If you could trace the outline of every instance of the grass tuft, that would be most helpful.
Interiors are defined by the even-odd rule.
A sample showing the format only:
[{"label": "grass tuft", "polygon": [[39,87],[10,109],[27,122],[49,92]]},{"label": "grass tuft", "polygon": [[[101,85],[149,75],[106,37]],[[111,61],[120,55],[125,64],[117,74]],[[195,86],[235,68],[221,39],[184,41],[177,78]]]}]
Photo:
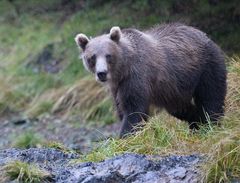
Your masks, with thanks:
[{"label": "grass tuft", "polygon": [[41,147],[43,143],[43,139],[38,135],[31,131],[29,131],[17,137],[13,143],[13,147],[25,149],[37,147]]},{"label": "grass tuft", "polygon": [[220,126],[212,125],[210,121],[207,125],[199,127],[201,129],[194,133],[189,130],[187,124],[172,117],[163,111],[157,116],[149,119],[149,120],[142,129],[142,126],[135,134],[124,139],[109,139],[101,144],[98,148],[94,150],[90,153],[80,158],[79,161],[99,161],[126,152],[131,152],[152,155],[165,155],[178,154],[182,155],[186,154],[205,154],[208,161],[202,166],[203,180],[206,182],[229,182],[240,179],[240,133],[240,87],[239,83],[240,79],[240,59],[237,57],[229,60],[228,89],[226,100],[225,116],[220,121]]},{"label": "grass tuft", "polygon": [[89,121],[101,122],[104,124],[109,124],[113,122],[114,122],[113,110],[111,101],[107,95],[106,94],[105,88],[98,84],[94,79],[90,79],[86,77],[86,78],[83,79],[77,82],[76,84],[66,91],[62,93],[62,94],[54,105],[52,109],[53,114],[54,113],[65,113],[63,114],[68,115],[70,114],[74,111],[81,111],[83,115],[84,118]]},{"label": "grass tuft", "polygon": [[75,151],[68,148],[64,146],[65,145],[59,142],[53,141],[49,142],[48,142],[43,145],[44,147],[49,148],[53,148],[61,151],[65,153],[77,153]]},{"label": "grass tuft", "polygon": [[4,179],[9,179],[12,181],[16,180],[14,181],[29,183],[33,183],[50,182],[52,178],[51,174],[46,171],[41,169],[35,165],[19,161],[15,161],[9,163],[3,167],[4,177],[7,177]]},{"label": "grass tuft", "polygon": [[212,153],[210,157],[210,161],[211,163],[206,165],[205,170],[207,173],[205,178],[206,182],[219,182],[221,183],[226,182],[230,182],[234,180],[240,180],[240,136],[239,131],[234,134],[232,134],[221,140],[211,149]]},{"label": "grass tuft", "polygon": [[111,98],[106,97],[101,101],[100,101],[96,104],[90,107],[84,114],[86,120],[96,122],[103,122],[105,124],[110,124],[114,122],[115,120],[114,116],[113,115],[113,110],[112,103],[110,99]]},{"label": "grass tuft", "polygon": [[[61,18],[66,16],[64,11],[39,13],[35,14],[32,10],[45,7],[55,7],[58,1],[48,3],[46,1],[39,3],[34,2],[25,4],[17,3],[18,7],[22,12],[18,15],[8,1],[0,1],[1,22],[0,33],[0,61],[0,115],[10,112],[23,112],[31,118],[49,112],[67,115],[80,111],[86,120],[102,122],[106,125],[114,120],[110,101],[103,88],[92,79],[84,77],[85,73],[81,62],[77,57],[77,48],[72,38],[80,31],[92,36],[102,33],[114,24],[123,27],[148,27],[166,21],[184,20],[206,31],[226,49],[239,51],[239,27],[234,24],[236,17],[237,7],[233,3],[219,2],[217,6],[213,6],[207,1],[202,1],[184,4],[167,1],[156,2],[152,5],[145,0],[134,3],[126,1],[119,3],[111,1],[95,7],[86,7],[74,13],[66,19]],[[98,161],[127,151],[148,154],[182,154],[201,153],[206,154],[210,157],[206,172],[206,179],[210,182],[227,181],[237,177],[238,171],[237,167],[239,162],[238,139],[240,119],[240,59],[237,55],[229,58],[228,67],[228,90],[226,102],[226,114],[220,127],[212,126],[203,127],[196,133],[191,133],[185,123],[179,121],[165,113],[150,119],[146,126],[134,135],[124,139],[110,139],[102,143],[102,145],[91,153],[82,157],[80,161]],[[50,44],[54,44],[53,57],[61,62],[61,72],[56,74],[36,73],[25,65],[30,61],[34,61],[38,53],[42,53],[43,49]],[[15,143],[15,147],[27,148],[39,146],[41,140],[33,133],[27,133],[20,136]],[[208,17],[220,17],[226,10],[226,15],[222,24],[218,24],[218,19]],[[51,144],[56,148],[65,149],[59,144]],[[173,14],[175,8],[179,10]],[[227,36],[224,32],[230,32]],[[76,78],[80,79],[76,83]]]}]

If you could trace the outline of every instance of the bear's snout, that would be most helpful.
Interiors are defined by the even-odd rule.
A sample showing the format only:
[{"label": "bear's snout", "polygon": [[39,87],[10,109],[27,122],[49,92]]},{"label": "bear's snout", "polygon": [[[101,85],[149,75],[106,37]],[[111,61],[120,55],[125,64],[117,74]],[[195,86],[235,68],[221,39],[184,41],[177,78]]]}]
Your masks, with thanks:
[{"label": "bear's snout", "polygon": [[98,79],[102,82],[108,81],[107,80],[107,72],[105,71],[103,72],[98,72],[97,75]]}]

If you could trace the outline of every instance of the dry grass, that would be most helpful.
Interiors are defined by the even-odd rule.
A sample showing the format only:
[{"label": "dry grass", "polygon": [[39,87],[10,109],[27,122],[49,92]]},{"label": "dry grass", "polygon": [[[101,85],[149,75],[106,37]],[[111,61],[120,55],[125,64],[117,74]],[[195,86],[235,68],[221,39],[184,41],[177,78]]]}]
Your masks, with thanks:
[{"label": "dry grass", "polygon": [[55,103],[52,109],[53,114],[54,113],[61,113],[65,115],[68,115],[75,111],[79,112],[80,111],[85,119],[89,121],[104,121],[104,123],[109,123],[114,122],[112,105],[110,99],[107,95],[106,88],[103,87],[94,80],[95,79],[89,78],[84,78],[76,83],[70,88],[68,89],[59,96],[57,97],[59,98]]},{"label": "dry grass", "polygon": [[45,113],[46,112],[51,112],[52,108],[54,104],[54,102],[56,102],[62,94],[64,91],[65,93],[65,88],[60,88],[56,89],[52,88],[54,89],[50,89],[44,92],[43,94],[35,96],[28,105],[27,109],[25,112],[27,116],[31,118],[31,117],[35,117]]},{"label": "dry grass", "polygon": [[[14,112],[26,112],[28,116],[33,117],[38,116],[46,112],[51,112],[61,114],[67,116],[80,111],[87,120],[110,122],[114,121],[112,113],[111,103],[103,88],[92,79],[84,78],[73,84],[76,79],[82,77],[83,69],[81,62],[77,62],[76,47],[72,38],[74,32],[82,31],[94,35],[112,24],[118,23],[124,27],[130,26],[134,24],[138,27],[148,27],[159,22],[159,16],[152,14],[152,16],[146,16],[140,21],[136,21],[141,14],[145,14],[144,8],[140,2],[138,6],[142,8],[135,18],[131,12],[132,6],[127,7],[125,3],[116,8],[114,14],[107,10],[113,6],[111,4],[91,9],[83,13],[80,11],[71,17],[69,21],[63,23],[59,30],[59,21],[62,16],[45,14],[42,16],[37,17],[27,13],[18,18],[17,24],[11,24],[11,22],[3,23],[0,29],[1,36],[0,55],[1,60],[0,67],[0,115],[9,111]],[[183,154],[187,154],[195,152],[208,154],[209,158],[209,163],[204,170],[206,173],[205,179],[211,182],[226,182],[232,177],[236,177],[240,175],[237,162],[239,162],[238,139],[240,119],[240,59],[237,55],[230,59],[228,81],[228,92],[226,102],[226,115],[222,120],[222,127],[216,127],[210,126],[201,128],[200,133],[193,134],[189,131],[185,123],[179,121],[163,112],[162,114],[151,119],[142,130],[133,136],[123,140],[113,139],[105,141],[101,147],[84,157],[85,160],[93,160],[95,161],[127,151],[150,154],[170,154],[174,153]],[[25,62],[32,54],[37,53],[45,46],[49,43],[54,43],[60,41],[59,52],[53,53],[60,56],[63,52],[63,58],[66,63],[70,63],[63,71],[60,75],[50,76],[35,74],[24,68]],[[229,48],[239,44],[233,44],[237,39],[238,34],[234,33],[221,38],[223,44],[228,42]],[[200,10],[195,16],[200,17],[207,14],[203,6],[199,6]],[[216,6],[217,9],[226,9],[225,4],[220,8]],[[126,15],[131,14],[126,22]],[[165,11],[167,6],[161,6]],[[11,12],[9,8],[6,8],[7,12]],[[215,40],[220,40],[216,36]],[[177,15],[176,20],[180,19]],[[205,17],[206,21],[210,18]],[[164,17],[161,21],[165,21]],[[71,88],[67,88],[70,84]],[[229,176],[229,171],[232,172]]]},{"label": "dry grass", "polygon": [[226,106],[226,114],[228,114],[232,112],[238,111],[240,107],[240,57],[236,57],[230,58],[230,63],[228,77],[228,90],[226,100],[225,102]]},{"label": "dry grass", "polygon": [[84,78],[75,84],[62,95],[56,103],[53,108],[53,112],[66,111],[68,112],[75,108],[80,109],[89,108],[100,101],[104,98],[106,94],[103,87],[96,83],[97,82],[92,79],[86,78]]},{"label": "dry grass", "polygon": [[174,118],[163,112],[149,120],[145,127],[141,129],[135,134],[125,139],[111,139],[104,141],[100,147],[89,154],[82,157],[81,161],[98,161],[119,154],[126,152],[132,152],[152,155],[189,154],[195,153],[206,154],[208,159],[207,164],[202,167],[203,173],[203,182],[228,182],[235,179],[240,179],[240,148],[240,86],[240,59],[236,57],[230,60],[228,79],[228,91],[226,101],[225,117],[221,121],[221,126],[212,126],[210,123],[206,126],[201,127],[197,133],[193,133],[188,130],[187,124]]},{"label": "dry grass", "polygon": [[206,172],[204,179],[208,182],[230,182],[236,179],[240,180],[240,134],[239,132],[240,128],[239,128],[232,131],[228,131],[228,134],[223,134],[223,138],[221,139],[215,144],[210,148],[209,155],[209,164],[205,165],[204,169]]},{"label": "dry grass", "polygon": [[[97,161],[119,154],[126,152],[133,152],[147,154],[151,155],[156,154],[160,155],[179,154],[190,154],[195,153],[206,154],[208,157],[208,164],[203,167],[204,176],[202,181],[209,182],[228,182],[234,179],[239,179],[240,172],[239,167],[240,158],[239,154],[240,114],[240,57],[234,57],[230,59],[228,79],[228,91],[226,101],[225,117],[221,121],[222,126],[218,127],[209,125],[201,128],[198,133],[193,133],[189,131],[187,125],[163,112],[163,113],[150,119],[143,129],[139,130],[136,134],[124,139],[110,139],[104,142],[100,147],[89,154],[84,156],[80,161]],[[106,121],[112,118],[112,110],[110,101],[104,88],[92,79],[86,77],[77,82],[70,88],[61,88],[49,90],[38,96],[28,105],[30,109],[27,113],[35,115],[51,109],[53,113],[60,113],[66,115],[70,115],[75,111],[81,111],[86,119],[91,119],[96,121],[101,120]],[[12,88],[5,87],[9,92],[11,95]],[[39,105],[39,101],[43,102],[43,106]],[[14,104],[14,97],[10,97]],[[44,103],[46,101],[50,101],[50,103]],[[8,92],[5,92],[5,97]]]},{"label": "dry grass", "polygon": [[0,85],[0,114],[2,114],[6,113],[10,111],[14,111],[13,112],[18,108],[26,106],[26,103],[28,99],[23,93],[17,91],[15,85],[14,86],[11,82],[10,83],[11,79],[10,77],[5,77],[0,75],[1,84]]}]

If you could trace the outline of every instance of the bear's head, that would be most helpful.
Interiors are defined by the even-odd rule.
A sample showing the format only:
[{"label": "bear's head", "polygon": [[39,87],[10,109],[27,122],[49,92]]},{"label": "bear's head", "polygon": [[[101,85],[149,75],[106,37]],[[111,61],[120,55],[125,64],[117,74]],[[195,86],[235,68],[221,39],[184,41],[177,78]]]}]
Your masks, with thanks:
[{"label": "bear's head", "polygon": [[109,34],[106,34],[90,39],[85,35],[83,34],[78,34],[75,38],[75,40],[78,46],[82,51],[81,57],[83,61],[84,67],[89,71],[95,74],[95,76],[96,80],[103,83],[111,79],[114,74],[115,76],[114,72],[116,72],[116,67],[120,68],[119,67],[120,61],[121,61],[121,57],[119,45],[122,34],[120,28],[118,27],[112,27]]}]

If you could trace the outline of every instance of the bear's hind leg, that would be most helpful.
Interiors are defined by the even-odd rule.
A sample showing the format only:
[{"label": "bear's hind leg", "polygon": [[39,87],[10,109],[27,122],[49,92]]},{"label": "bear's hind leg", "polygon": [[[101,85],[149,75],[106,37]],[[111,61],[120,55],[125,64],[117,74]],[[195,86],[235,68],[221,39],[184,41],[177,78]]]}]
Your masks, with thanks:
[{"label": "bear's hind leg", "polygon": [[194,100],[196,105],[198,109],[199,114],[203,123],[207,123],[209,120],[214,123],[218,121],[220,117],[224,115],[224,103],[226,92],[227,85],[226,82],[226,67],[224,62],[224,58],[221,52],[213,42],[209,42],[204,53],[204,56],[206,64],[203,71],[201,76],[200,81],[197,86],[194,93]]},{"label": "bear's hind leg", "polygon": [[198,112],[202,123],[206,123],[210,122],[213,123],[217,123],[218,119],[224,115],[224,101],[222,100],[214,100],[204,101],[197,99],[196,102],[196,104],[198,108]]},{"label": "bear's hind leg", "polygon": [[216,123],[219,119],[221,117],[224,115],[224,102],[226,90],[226,86],[223,82],[221,87],[217,87],[216,84],[214,89],[214,84],[213,84],[210,86],[202,85],[198,86],[194,99],[195,99],[195,103],[197,107],[199,116],[200,116],[202,124],[203,123],[207,123],[209,122]]},{"label": "bear's hind leg", "polygon": [[171,111],[168,110],[169,113],[175,117],[181,120],[187,121],[189,124],[189,128],[192,129],[199,129],[198,124],[198,123],[200,120],[198,113],[198,111],[195,105],[191,104],[188,105],[184,108],[180,110],[174,111],[175,112]]}]

